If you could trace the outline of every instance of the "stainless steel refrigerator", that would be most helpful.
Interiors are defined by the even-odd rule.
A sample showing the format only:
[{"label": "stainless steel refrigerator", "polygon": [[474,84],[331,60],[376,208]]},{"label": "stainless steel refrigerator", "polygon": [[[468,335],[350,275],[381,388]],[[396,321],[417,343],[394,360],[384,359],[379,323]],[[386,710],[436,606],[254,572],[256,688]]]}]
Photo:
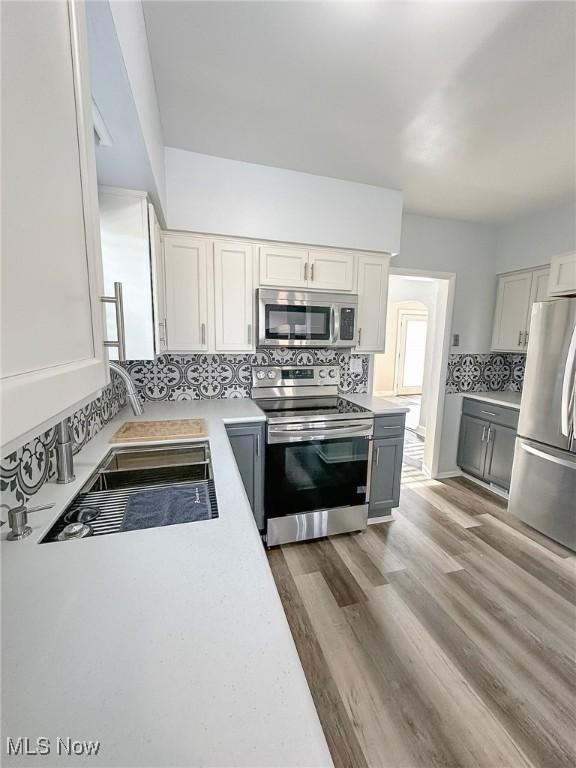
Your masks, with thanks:
[{"label": "stainless steel refrigerator", "polygon": [[576,297],[538,302],[533,306],[524,382],[510,492],[509,510],[523,521],[558,542],[576,551]]}]

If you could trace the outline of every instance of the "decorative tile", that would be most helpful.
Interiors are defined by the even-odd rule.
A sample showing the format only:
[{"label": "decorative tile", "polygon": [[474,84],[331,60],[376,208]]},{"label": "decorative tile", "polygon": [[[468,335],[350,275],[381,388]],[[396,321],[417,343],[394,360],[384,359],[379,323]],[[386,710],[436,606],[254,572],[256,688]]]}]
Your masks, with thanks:
[{"label": "decorative tile", "polygon": [[521,391],[524,376],[525,354],[492,353],[482,354],[467,353],[469,354],[453,354],[449,355],[446,389],[447,393],[483,392],[492,391]]},{"label": "decorative tile", "polygon": [[[55,458],[53,454],[53,449],[56,442],[56,428],[52,429],[37,437],[0,461],[0,488],[2,503],[14,506],[24,503],[40,489],[56,472]],[[70,418],[75,454],[91,439],[113,418],[126,403],[126,391],[124,382],[113,373],[111,383],[103,389],[102,394],[83,408],[75,412]]]},{"label": "decorative tile", "polygon": [[268,350],[260,350],[255,353],[234,355],[214,354],[179,355],[166,354],[153,361],[129,361],[123,364],[134,382],[142,402],[157,401],[190,400],[249,397],[251,393],[252,367],[260,366],[295,365],[299,366],[320,365],[340,365],[340,392],[361,393],[367,392],[369,356],[355,355],[362,360],[362,373],[351,373],[349,363],[352,354],[332,349],[317,349],[303,350],[292,348],[280,348]]}]

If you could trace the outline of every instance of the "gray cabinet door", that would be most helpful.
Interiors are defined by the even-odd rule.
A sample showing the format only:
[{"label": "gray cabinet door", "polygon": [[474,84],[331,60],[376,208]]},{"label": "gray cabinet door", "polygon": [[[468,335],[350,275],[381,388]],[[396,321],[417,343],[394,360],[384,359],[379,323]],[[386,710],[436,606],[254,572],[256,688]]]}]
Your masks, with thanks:
[{"label": "gray cabinet door", "polygon": [[399,506],[403,448],[403,437],[390,439],[378,439],[373,441],[373,450],[371,471],[369,517],[373,517],[387,514],[390,509]]},{"label": "gray cabinet door", "polygon": [[488,427],[488,422],[463,414],[461,420],[457,463],[464,471],[481,479],[484,477],[486,453],[486,448],[487,444],[484,438],[487,433]]},{"label": "gray cabinet door", "polygon": [[487,436],[487,449],[484,476],[485,481],[497,484],[509,491],[510,486],[514,456],[516,433],[514,429],[500,425],[490,424]]},{"label": "gray cabinet door", "polygon": [[263,425],[250,423],[229,425],[226,428],[241,477],[259,530],[263,531],[265,526],[264,513],[264,429]]}]

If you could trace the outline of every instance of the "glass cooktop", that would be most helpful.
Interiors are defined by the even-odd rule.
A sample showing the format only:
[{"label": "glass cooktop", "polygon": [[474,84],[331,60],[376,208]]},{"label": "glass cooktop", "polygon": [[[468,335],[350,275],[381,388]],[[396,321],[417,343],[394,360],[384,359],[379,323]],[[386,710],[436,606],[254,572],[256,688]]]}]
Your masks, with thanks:
[{"label": "glass cooktop", "polygon": [[371,416],[372,412],[365,408],[338,396],[318,396],[316,397],[281,398],[257,400],[257,404],[267,415],[269,421],[280,419],[304,419],[308,420],[312,417],[328,418],[341,417],[349,414],[356,416],[360,415]]}]

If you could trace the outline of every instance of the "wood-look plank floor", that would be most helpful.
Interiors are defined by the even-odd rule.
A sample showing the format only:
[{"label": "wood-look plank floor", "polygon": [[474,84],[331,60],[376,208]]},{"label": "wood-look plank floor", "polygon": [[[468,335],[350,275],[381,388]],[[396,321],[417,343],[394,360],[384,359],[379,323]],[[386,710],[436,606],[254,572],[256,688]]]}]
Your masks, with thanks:
[{"label": "wood-look plank floor", "polygon": [[442,481],[426,481],[403,487],[401,504],[393,522],[369,526],[363,533],[270,549],[268,557],[336,768],[567,768],[576,765],[576,556],[509,516],[504,501],[461,478]]}]

